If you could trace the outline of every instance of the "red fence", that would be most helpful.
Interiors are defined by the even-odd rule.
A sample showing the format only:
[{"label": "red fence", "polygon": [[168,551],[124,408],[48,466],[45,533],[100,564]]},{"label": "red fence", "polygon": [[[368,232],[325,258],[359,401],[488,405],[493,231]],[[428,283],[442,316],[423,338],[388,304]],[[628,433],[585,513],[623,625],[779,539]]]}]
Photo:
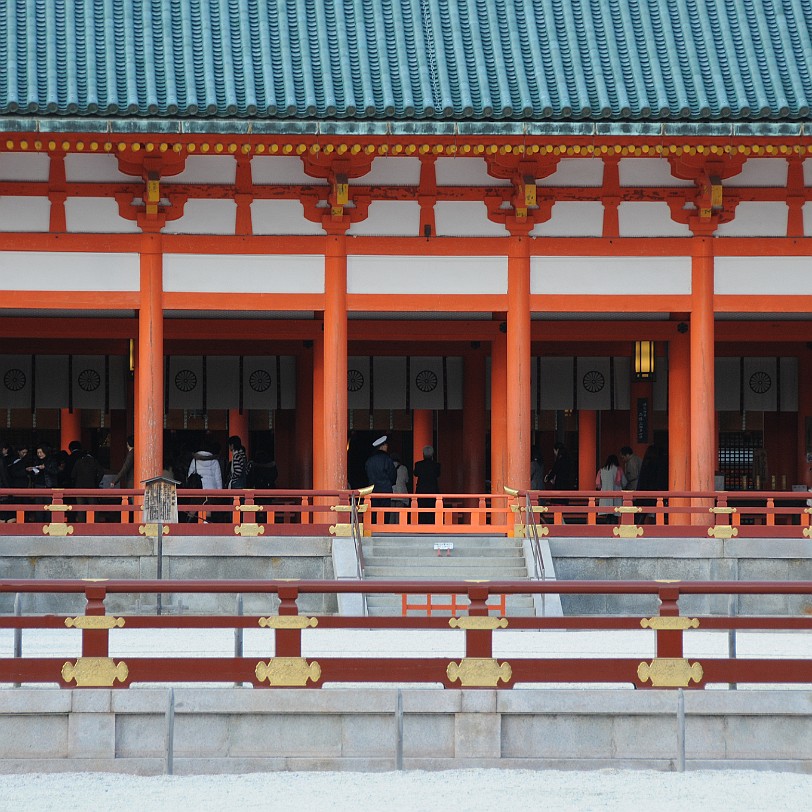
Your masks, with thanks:
[{"label": "red fence", "polygon": [[[812,629],[812,616],[684,617],[678,607],[682,595],[812,595],[812,582],[485,582],[431,582],[433,594],[465,596],[469,604],[463,618],[301,616],[297,600],[303,595],[352,593],[408,595],[425,594],[426,581],[358,582],[314,581],[62,581],[0,580],[0,593],[76,593],[86,596],[85,614],[75,616],[0,616],[0,629],[82,629],[82,649],[80,658],[0,658],[0,683],[57,683],[64,687],[128,687],[135,683],[174,682],[243,682],[258,687],[320,687],[326,683],[390,682],[439,683],[446,687],[512,687],[518,683],[627,683],[636,687],[701,688],[713,683],[812,683],[812,659],[734,658],[686,659],[683,654],[684,637],[696,630],[767,630],[803,633]],[[493,636],[507,628],[514,629],[654,630],[657,651],[651,661],[638,658],[522,657],[498,660],[493,656]],[[109,640],[122,629],[186,629],[191,636],[201,629],[265,628],[274,638],[274,655],[266,661],[248,657],[129,657],[113,660],[109,655]],[[334,656],[311,658],[302,657],[302,630],[318,629],[463,629],[466,649],[461,659],[439,655],[431,658]],[[659,598],[659,612],[655,617],[613,616],[585,617],[496,617],[489,614],[488,603],[492,595],[557,594],[571,595],[651,595]],[[184,616],[106,615],[105,602],[108,595],[254,593],[279,598],[278,613],[265,616]],[[453,636],[449,648],[459,641]]]},{"label": "red fence", "polygon": [[[527,497],[541,535],[620,538],[663,537],[812,537],[806,493],[780,492],[535,492],[513,491],[505,495],[478,494],[397,495],[406,505],[397,504],[391,494],[358,495],[360,516],[366,534],[405,533],[491,533],[499,535],[522,534],[529,520]],[[178,490],[179,523],[165,526],[164,535],[327,535],[347,527],[351,491],[276,490],[268,491],[220,491]],[[131,535],[142,531],[143,490],[16,490],[0,489],[0,518],[13,520],[2,527],[4,535]]]}]

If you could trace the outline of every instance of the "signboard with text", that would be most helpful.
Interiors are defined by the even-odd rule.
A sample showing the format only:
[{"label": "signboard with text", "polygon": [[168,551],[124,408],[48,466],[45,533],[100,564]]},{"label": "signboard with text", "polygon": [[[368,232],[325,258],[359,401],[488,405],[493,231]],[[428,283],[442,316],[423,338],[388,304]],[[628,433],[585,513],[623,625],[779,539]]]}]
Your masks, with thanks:
[{"label": "signboard with text", "polygon": [[151,524],[167,524],[178,523],[177,481],[161,478],[145,481],[145,490],[143,508],[143,522]]}]

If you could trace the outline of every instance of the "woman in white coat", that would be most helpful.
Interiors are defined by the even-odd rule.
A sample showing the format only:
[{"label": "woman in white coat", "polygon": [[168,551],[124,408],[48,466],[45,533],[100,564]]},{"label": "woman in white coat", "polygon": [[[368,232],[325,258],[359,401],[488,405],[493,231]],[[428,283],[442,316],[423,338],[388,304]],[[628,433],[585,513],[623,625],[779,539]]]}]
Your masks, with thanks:
[{"label": "woman in white coat", "polygon": [[[604,466],[596,474],[596,489],[603,491],[618,491],[624,488],[627,483],[625,475],[619,464],[617,456],[613,454],[608,457]],[[597,504],[602,507],[613,507],[622,505],[622,497],[600,497]],[[607,523],[614,524],[617,520],[617,516],[613,513],[605,514]]]}]

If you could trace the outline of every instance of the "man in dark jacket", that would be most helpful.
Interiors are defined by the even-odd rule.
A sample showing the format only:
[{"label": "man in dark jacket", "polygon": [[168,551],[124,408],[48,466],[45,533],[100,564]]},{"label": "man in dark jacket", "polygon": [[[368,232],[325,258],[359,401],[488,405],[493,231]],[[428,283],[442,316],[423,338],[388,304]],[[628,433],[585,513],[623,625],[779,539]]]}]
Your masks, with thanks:
[{"label": "man in dark jacket", "polygon": [[[384,435],[373,442],[373,452],[366,461],[365,468],[369,483],[374,486],[374,493],[393,493],[393,487],[397,479],[397,474],[395,465],[388,453],[387,435]],[[393,513],[386,512],[384,523],[397,523],[397,516]],[[391,506],[391,500],[374,500],[378,507],[387,508]]]},{"label": "man in dark jacket", "polygon": [[[93,455],[82,450],[80,445],[78,449],[72,449],[72,456],[75,452],[78,458],[74,460],[71,473],[71,486],[78,489],[95,489],[100,488],[105,471]],[[90,504],[99,500],[86,496],[78,496],[75,500],[77,504]],[[75,513],[75,521],[80,522],[85,522],[85,513]]]}]

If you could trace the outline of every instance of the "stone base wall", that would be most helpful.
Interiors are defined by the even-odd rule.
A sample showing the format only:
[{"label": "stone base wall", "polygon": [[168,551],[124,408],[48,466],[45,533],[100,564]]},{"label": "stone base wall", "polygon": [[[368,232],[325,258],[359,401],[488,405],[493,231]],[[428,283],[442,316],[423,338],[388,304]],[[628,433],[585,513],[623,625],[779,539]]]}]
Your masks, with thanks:
[{"label": "stone base wall", "polygon": [[[380,688],[305,690],[254,690],[246,688],[174,688],[173,771],[178,774],[295,770],[362,770],[488,768],[637,768],[675,770],[680,763],[681,741],[678,691],[520,689],[511,691],[475,690],[402,689]],[[0,689],[0,772],[109,771],[159,775],[167,768],[169,688],[64,690],[60,689]],[[684,691],[684,748],[686,769],[730,768],[811,771],[812,692],[804,691],[713,691]]]}]

